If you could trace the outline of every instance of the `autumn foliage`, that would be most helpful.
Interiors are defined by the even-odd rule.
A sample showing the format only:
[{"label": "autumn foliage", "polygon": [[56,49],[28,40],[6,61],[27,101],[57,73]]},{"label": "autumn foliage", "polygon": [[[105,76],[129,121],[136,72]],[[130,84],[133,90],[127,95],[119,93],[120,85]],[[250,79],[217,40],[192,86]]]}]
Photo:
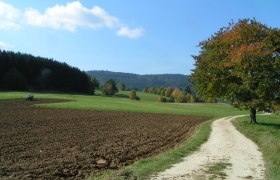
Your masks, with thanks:
[{"label": "autumn foliage", "polygon": [[273,103],[279,95],[280,83],[280,30],[276,28],[271,28],[255,20],[246,19],[240,20],[236,23],[232,22],[226,27],[222,28],[207,40],[199,44],[201,50],[198,56],[194,56],[196,68],[193,70],[192,79],[195,83],[196,89],[200,96],[205,99],[210,98],[217,98],[226,100],[230,102],[236,107],[243,109],[250,109],[251,117],[251,122],[256,122],[256,110],[273,109]]}]

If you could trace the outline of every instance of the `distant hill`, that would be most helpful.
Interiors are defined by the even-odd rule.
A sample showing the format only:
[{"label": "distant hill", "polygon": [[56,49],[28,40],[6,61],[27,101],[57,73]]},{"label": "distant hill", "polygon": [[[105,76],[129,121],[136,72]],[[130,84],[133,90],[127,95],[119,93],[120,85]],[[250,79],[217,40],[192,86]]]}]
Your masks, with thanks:
[{"label": "distant hill", "polygon": [[130,73],[115,72],[107,71],[98,71],[94,70],[92,71],[87,71],[86,73],[91,76],[97,78],[100,82],[102,84],[108,80],[111,79],[115,80],[118,84],[118,82],[122,82],[126,85],[126,89],[136,88],[139,90],[141,90],[146,87],[156,86],[165,87],[170,86],[176,88],[184,88],[191,83],[189,81],[189,76],[180,74],[165,74],[145,75],[141,75]]}]

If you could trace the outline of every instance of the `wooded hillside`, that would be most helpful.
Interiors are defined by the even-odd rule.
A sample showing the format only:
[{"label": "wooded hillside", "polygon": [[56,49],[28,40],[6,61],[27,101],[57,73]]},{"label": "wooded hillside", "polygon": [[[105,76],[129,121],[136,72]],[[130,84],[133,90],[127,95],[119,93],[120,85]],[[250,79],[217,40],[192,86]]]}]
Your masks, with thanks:
[{"label": "wooded hillside", "polygon": [[125,85],[127,89],[138,88],[136,89],[141,90],[147,87],[157,86],[160,87],[168,87],[168,86],[176,88],[184,88],[190,84],[189,80],[189,76],[185,75],[177,74],[167,74],[145,75],[141,75],[130,73],[113,72],[109,71],[87,71],[87,72],[90,76],[95,77],[99,80],[101,84],[104,84],[107,80],[112,79],[116,81],[117,83],[122,81]]},{"label": "wooded hillside", "polygon": [[8,51],[0,51],[0,89],[5,90],[50,90],[67,91],[80,92],[85,93],[90,92],[91,88],[90,79],[86,73],[81,71],[77,68],[69,66],[68,64],[59,62],[54,60],[40,57],[36,57],[28,54],[16,53]]}]

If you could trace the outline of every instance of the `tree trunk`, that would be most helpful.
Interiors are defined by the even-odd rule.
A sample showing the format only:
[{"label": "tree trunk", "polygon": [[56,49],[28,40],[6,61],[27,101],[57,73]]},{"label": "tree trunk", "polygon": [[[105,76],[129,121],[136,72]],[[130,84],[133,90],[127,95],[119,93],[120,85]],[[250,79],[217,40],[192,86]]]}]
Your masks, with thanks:
[{"label": "tree trunk", "polygon": [[250,108],[250,123],[257,123],[256,118],[256,109],[254,108]]}]

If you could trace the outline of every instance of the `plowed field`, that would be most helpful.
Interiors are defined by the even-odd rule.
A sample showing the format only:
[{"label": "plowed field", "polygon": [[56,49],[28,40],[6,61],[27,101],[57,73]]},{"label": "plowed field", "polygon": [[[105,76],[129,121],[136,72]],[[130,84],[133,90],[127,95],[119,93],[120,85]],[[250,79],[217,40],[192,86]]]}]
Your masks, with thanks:
[{"label": "plowed field", "polygon": [[35,103],[39,103],[56,102],[56,100],[41,100],[30,102],[22,100],[6,100],[0,102],[0,178],[15,178],[20,179],[25,178],[29,179],[33,178],[54,179],[66,178],[73,179],[82,179],[90,175],[100,175],[104,169],[116,169],[132,163],[141,158],[157,154],[162,151],[176,147],[181,141],[190,136],[196,126],[203,121],[208,119],[204,117],[197,117],[159,114],[137,113],[105,111],[64,109],[50,109],[34,107],[30,106]]}]

